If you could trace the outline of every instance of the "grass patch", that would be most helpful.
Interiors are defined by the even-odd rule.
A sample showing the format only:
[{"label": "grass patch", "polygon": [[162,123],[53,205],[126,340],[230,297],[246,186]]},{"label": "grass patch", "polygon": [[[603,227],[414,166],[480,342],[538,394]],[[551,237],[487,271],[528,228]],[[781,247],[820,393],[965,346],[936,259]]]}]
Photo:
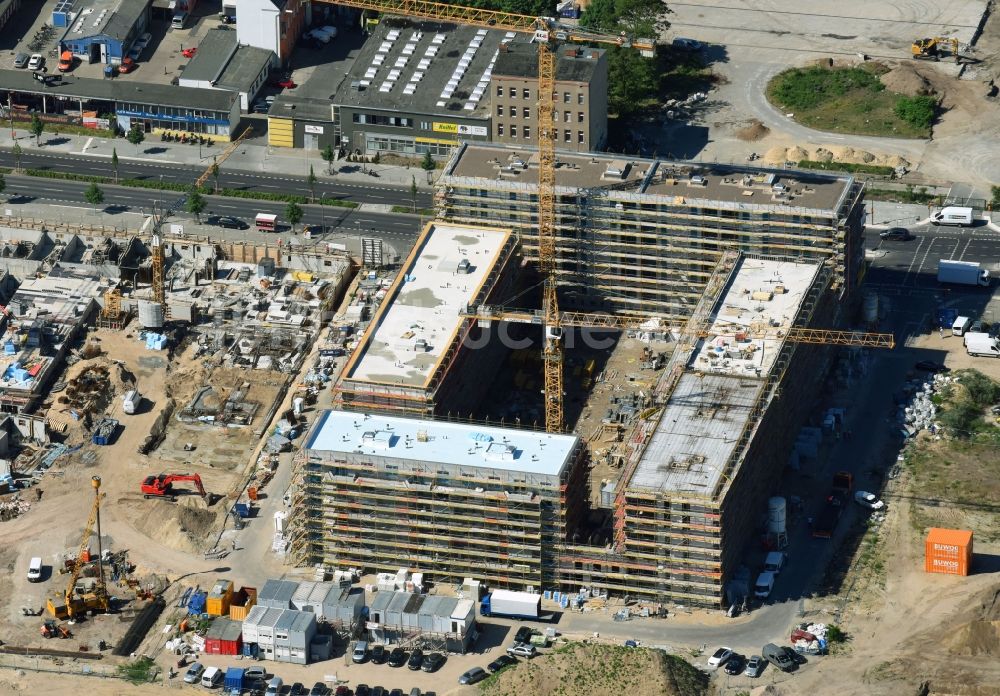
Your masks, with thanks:
[{"label": "grass patch", "polygon": [[866,188],[865,195],[865,199],[902,203],[928,204],[943,205],[943,197],[939,195],[926,192],[925,186],[915,190],[911,185],[906,188],[901,190],[872,188]]},{"label": "grass patch", "polygon": [[[773,78],[765,91],[769,100],[784,111],[793,113],[795,122],[820,130],[842,133],[909,138],[926,138],[930,136],[936,104],[931,97],[907,97],[887,91],[878,77],[886,68],[871,65],[861,67],[831,68],[816,66],[786,70]],[[928,99],[933,104],[927,117]]]},{"label": "grass patch", "polygon": [[891,166],[818,161],[810,160],[800,160],[796,165],[801,168],[817,170],[872,174],[882,176],[892,176],[895,170]]},{"label": "grass patch", "polygon": [[124,679],[136,685],[140,684],[149,683],[155,680],[159,671],[154,662],[151,658],[143,656],[132,661],[118,666],[117,670],[120,676]]},{"label": "grass patch", "polygon": [[417,208],[414,213],[412,206],[398,205],[391,206],[391,212],[403,214],[414,214],[422,216],[429,216],[433,217],[435,213],[434,209],[421,208]]}]

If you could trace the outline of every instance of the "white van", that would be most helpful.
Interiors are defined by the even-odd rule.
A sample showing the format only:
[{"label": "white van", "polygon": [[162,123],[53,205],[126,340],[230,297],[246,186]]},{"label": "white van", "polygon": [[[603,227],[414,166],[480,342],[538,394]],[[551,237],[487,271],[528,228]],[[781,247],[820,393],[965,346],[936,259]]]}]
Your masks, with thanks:
[{"label": "white van", "polygon": [[769,552],[765,558],[764,571],[773,573],[775,575],[779,574],[783,566],[786,556],[783,552]]},{"label": "white van", "polygon": [[768,598],[772,591],[774,584],[774,573],[765,571],[760,573],[754,587],[754,595],[758,598]]},{"label": "white van", "polygon": [[27,578],[29,582],[40,582],[42,578],[42,566],[43,568],[42,558],[38,557],[32,557],[29,562],[29,567],[27,573]]},{"label": "white van", "polygon": [[182,29],[186,26],[189,16],[187,12],[180,12],[173,15],[171,22],[171,29]]},{"label": "white van", "polygon": [[224,675],[221,669],[216,667],[207,667],[201,677],[201,686],[208,688],[214,688],[222,684],[224,679]]},{"label": "white van", "polygon": [[970,207],[947,206],[931,215],[931,220],[932,224],[937,225],[971,226],[973,221],[973,209]]},{"label": "white van", "polygon": [[138,391],[133,389],[128,391],[123,398],[123,410],[126,415],[134,415],[139,408],[142,399],[141,395]]},{"label": "white van", "polygon": [[954,321],[952,327],[952,335],[959,336],[963,336],[969,328],[972,320],[966,316],[958,316]]}]

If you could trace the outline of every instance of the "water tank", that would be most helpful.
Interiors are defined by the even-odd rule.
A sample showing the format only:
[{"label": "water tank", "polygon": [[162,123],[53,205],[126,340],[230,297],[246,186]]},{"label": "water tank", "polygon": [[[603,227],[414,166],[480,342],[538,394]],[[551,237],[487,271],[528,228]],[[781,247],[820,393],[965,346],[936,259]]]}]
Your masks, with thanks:
[{"label": "water tank", "polygon": [[786,500],[782,497],[771,497],[768,501],[768,533],[773,534],[784,534],[786,531]]},{"label": "water tank", "polygon": [[877,294],[873,293],[866,293],[863,298],[863,319],[866,324],[871,325],[877,324],[879,316],[879,299]]},{"label": "water tank", "polygon": [[140,325],[146,329],[159,329],[163,327],[164,323],[164,314],[163,307],[158,303],[142,300],[138,302],[138,317]]}]

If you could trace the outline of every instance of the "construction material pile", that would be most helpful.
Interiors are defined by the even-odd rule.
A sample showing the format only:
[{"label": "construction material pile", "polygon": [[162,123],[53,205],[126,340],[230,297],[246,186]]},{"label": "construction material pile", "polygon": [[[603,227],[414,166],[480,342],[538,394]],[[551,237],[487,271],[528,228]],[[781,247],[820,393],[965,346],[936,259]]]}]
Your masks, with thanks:
[{"label": "construction material pile", "polygon": [[15,496],[12,500],[0,502],[0,521],[7,521],[15,518],[27,512],[30,508],[30,504]]}]

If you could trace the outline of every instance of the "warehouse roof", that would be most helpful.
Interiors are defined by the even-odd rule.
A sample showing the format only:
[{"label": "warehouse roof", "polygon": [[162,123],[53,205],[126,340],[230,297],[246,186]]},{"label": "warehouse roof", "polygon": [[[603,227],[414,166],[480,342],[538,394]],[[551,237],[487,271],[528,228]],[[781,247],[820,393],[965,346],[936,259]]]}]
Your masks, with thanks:
[{"label": "warehouse roof", "polygon": [[510,251],[511,233],[507,230],[432,222],[427,225],[382,302],[373,320],[344,370],[346,380],[416,387],[426,385],[452,345],[463,320],[461,313],[466,307],[480,304],[488,293],[491,273]]},{"label": "warehouse roof", "polygon": [[61,75],[62,81],[45,86],[32,77],[31,72],[11,70],[0,70],[0,85],[10,91],[87,100],[91,99],[159,106],[187,108],[229,112],[237,98],[236,93],[226,90],[208,90],[170,85],[139,82],[128,79],[102,79],[78,77],[74,75]]},{"label": "warehouse roof", "polygon": [[[853,177],[826,173],[771,169],[729,164],[676,162],[603,153],[577,153],[557,151],[556,187],[577,191],[583,189],[620,189],[609,196],[626,199],[633,194],[662,197],[674,203],[693,204],[699,201],[724,202],[731,207],[744,206],[749,207],[764,206],[808,209],[832,214],[839,210],[854,181]],[[487,183],[482,188],[501,189],[508,183],[512,189],[520,185],[537,186],[538,170],[537,150],[528,147],[481,143],[465,143],[453,153],[440,180],[441,185],[469,183],[477,179]]]},{"label": "warehouse roof", "polygon": [[[556,54],[556,80],[571,82],[589,82],[594,76],[599,66],[603,64],[604,50],[600,49],[571,46],[562,46]],[[502,45],[493,72],[497,76],[524,78],[538,80],[538,46],[533,43],[511,43]]]},{"label": "warehouse roof", "polygon": [[63,36],[63,41],[102,35],[121,41],[125,40],[136,23],[150,5],[150,0],[91,0],[87,2],[73,5],[74,20]]},{"label": "warehouse roof", "polygon": [[241,92],[248,92],[256,80],[272,60],[273,52],[269,50],[251,46],[239,45],[236,31],[216,29],[208,31],[198,45],[196,54],[184,67],[181,79],[211,83],[215,86]]},{"label": "warehouse roof", "polygon": [[[723,473],[739,453],[740,434],[748,428],[752,431],[760,421],[753,409],[767,387],[767,378],[784,343],[780,327],[788,327],[799,311],[819,271],[818,265],[743,257],[715,307],[709,323],[708,338],[695,347],[691,361],[672,392],[627,488],[654,490],[660,492],[714,497]],[[768,338],[742,340],[736,332],[753,327],[766,327]]]},{"label": "warehouse roof", "polygon": [[431,114],[455,118],[489,118],[488,84],[501,41],[521,40],[518,34],[447,23],[413,20],[396,17],[384,17],[373,34],[365,43],[335,98],[338,104],[407,113]]},{"label": "warehouse roof", "polygon": [[360,456],[407,461],[426,465],[436,463],[557,476],[569,462],[578,444],[578,438],[574,436],[484,425],[459,423],[331,410],[323,413],[312,430],[306,445],[309,450],[338,453],[344,456]]}]

